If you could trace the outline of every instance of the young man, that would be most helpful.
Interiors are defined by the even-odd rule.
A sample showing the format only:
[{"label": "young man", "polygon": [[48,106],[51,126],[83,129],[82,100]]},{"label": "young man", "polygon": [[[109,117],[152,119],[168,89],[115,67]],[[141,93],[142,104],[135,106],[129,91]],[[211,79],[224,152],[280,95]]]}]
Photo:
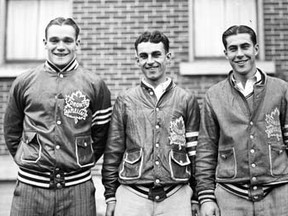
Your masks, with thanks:
[{"label": "young man", "polygon": [[255,60],[259,49],[254,31],[249,27],[241,25],[231,27],[224,32],[222,38],[225,49],[224,53],[229,61],[232,69],[227,78],[209,89],[205,98],[201,118],[201,126],[199,136],[199,143],[197,147],[196,167],[197,190],[201,207],[202,216],[220,215],[225,216],[255,216],[259,215],[280,216],[287,215],[288,209],[288,159],[286,150],[288,139],[288,114],[287,110],[288,96],[288,84],[282,80],[270,77],[256,67]]},{"label": "young man", "polygon": [[110,119],[112,111],[109,91],[105,84],[96,74],[82,68],[76,60],[76,52],[79,46],[79,26],[70,18],[65,19],[60,17],[50,21],[46,28],[45,33],[44,45],[47,50],[47,61],[43,64],[20,75],[13,83],[4,121],[4,133],[7,146],[19,168],[18,180],[12,202],[11,215],[18,215],[29,216],[34,215],[45,216],[62,215],[77,216],[81,215],[90,216],[96,215],[95,196],[95,189],[91,177],[90,169],[104,152]]},{"label": "young man", "polygon": [[195,96],[180,88],[166,75],[168,65],[171,59],[171,54],[169,50],[169,40],[164,34],[158,31],[153,32],[146,32],[139,36],[135,43],[137,63],[144,75],[139,86],[130,89],[122,93],[117,99],[114,106],[106,149],[104,154],[103,175],[103,183],[105,187],[105,196],[107,204],[106,216],[140,216],[151,216],[155,215],[172,216],[178,215],[185,216],[191,216],[191,199],[192,191],[188,183],[194,188],[195,182],[192,177],[194,175],[193,171],[195,152],[197,141],[200,117],[198,104]]}]

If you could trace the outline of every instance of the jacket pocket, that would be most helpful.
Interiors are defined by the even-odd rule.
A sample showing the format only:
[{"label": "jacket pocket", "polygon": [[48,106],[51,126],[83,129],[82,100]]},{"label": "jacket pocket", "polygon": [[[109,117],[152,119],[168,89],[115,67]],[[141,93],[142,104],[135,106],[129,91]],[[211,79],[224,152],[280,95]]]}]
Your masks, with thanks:
[{"label": "jacket pocket", "polygon": [[77,164],[81,167],[93,166],[94,164],[94,152],[92,146],[92,140],[90,136],[79,136],[81,137],[76,137],[76,150]]},{"label": "jacket pocket", "polygon": [[235,152],[234,148],[230,148],[232,149],[219,150],[218,159],[218,165],[216,169],[216,174],[217,178],[235,178],[237,174],[237,164],[236,159]]},{"label": "jacket pocket", "polygon": [[41,157],[41,154],[42,148],[37,137],[37,133],[35,132],[25,132],[23,135],[21,140],[20,147],[18,150],[21,154],[20,160],[22,161],[20,162],[31,163],[37,163]]},{"label": "jacket pocket", "polygon": [[288,173],[287,165],[288,163],[286,150],[286,146],[284,145],[273,145],[269,144],[269,154],[270,172],[272,176],[274,176],[286,174]]},{"label": "jacket pocket", "polygon": [[188,156],[186,152],[180,152],[172,150],[171,150],[169,154],[169,163],[171,175],[172,179],[180,181],[185,181],[189,179],[191,175],[191,167],[190,165],[191,163]]},{"label": "jacket pocket", "polygon": [[120,167],[119,177],[122,179],[127,180],[136,179],[140,178],[143,164],[143,152],[141,148],[140,150],[136,150],[130,151],[125,152],[124,157],[122,163]]}]

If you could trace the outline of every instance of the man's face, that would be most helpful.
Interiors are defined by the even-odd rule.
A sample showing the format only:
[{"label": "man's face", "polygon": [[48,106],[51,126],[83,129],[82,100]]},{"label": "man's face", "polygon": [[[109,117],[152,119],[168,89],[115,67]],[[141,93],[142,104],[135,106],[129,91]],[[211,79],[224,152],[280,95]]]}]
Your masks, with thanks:
[{"label": "man's face", "polygon": [[77,41],[76,37],[75,30],[72,26],[68,25],[63,25],[61,26],[57,25],[53,25],[48,28],[47,35],[47,39],[44,39],[45,48],[46,48],[48,52],[48,57],[47,55],[48,60],[60,68],[64,67],[76,56],[76,52],[79,45],[79,41]]},{"label": "man's face", "polygon": [[236,35],[232,35],[226,38],[227,44],[226,50],[224,50],[226,57],[229,61],[231,66],[232,66],[234,73],[248,78],[252,76],[256,71],[256,65],[255,60],[256,56],[258,53],[258,44],[254,45],[249,34],[245,33],[241,33]]},{"label": "man's face", "polygon": [[145,77],[147,82],[154,86],[156,86],[161,83],[165,81],[166,77],[166,68],[169,62],[171,57],[171,52],[166,54],[163,43],[161,42],[159,43],[143,42],[139,44],[138,45],[138,51],[136,60],[138,65],[141,69]]}]

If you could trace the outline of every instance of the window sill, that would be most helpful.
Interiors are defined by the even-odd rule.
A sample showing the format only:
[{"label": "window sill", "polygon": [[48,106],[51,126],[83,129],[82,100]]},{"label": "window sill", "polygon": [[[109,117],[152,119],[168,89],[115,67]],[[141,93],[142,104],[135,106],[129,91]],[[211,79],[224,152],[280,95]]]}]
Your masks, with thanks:
[{"label": "window sill", "polygon": [[[231,70],[231,66],[227,60],[196,60],[192,62],[185,62],[180,63],[180,75],[192,75],[190,76],[197,75],[226,75]],[[258,68],[269,74],[275,74],[276,70],[275,63],[272,61],[256,61],[256,64]]]},{"label": "window sill", "polygon": [[16,77],[25,71],[30,68],[32,68],[38,65],[39,63],[24,64],[10,63],[8,64],[6,64],[0,65],[0,78],[12,78]]}]

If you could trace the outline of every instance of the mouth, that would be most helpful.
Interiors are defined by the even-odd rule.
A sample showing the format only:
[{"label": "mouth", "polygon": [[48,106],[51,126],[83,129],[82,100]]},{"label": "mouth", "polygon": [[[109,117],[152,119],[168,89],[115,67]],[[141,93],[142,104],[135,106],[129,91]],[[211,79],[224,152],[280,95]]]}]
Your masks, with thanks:
[{"label": "mouth", "polygon": [[58,57],[64,57],[68,55],[68,53],[54,53],[54,55],[56,55]]},{"label": "mouth", "polygon": [[248,60],[239,60],[238,61],[234,61],[237,65],[241,65],[240,66],[245,64]]},{"label": "mouth", "polygon": [[158,66],[155,66],[151,67],[145,67],[146,70],[154,70],[158,68]]}]

